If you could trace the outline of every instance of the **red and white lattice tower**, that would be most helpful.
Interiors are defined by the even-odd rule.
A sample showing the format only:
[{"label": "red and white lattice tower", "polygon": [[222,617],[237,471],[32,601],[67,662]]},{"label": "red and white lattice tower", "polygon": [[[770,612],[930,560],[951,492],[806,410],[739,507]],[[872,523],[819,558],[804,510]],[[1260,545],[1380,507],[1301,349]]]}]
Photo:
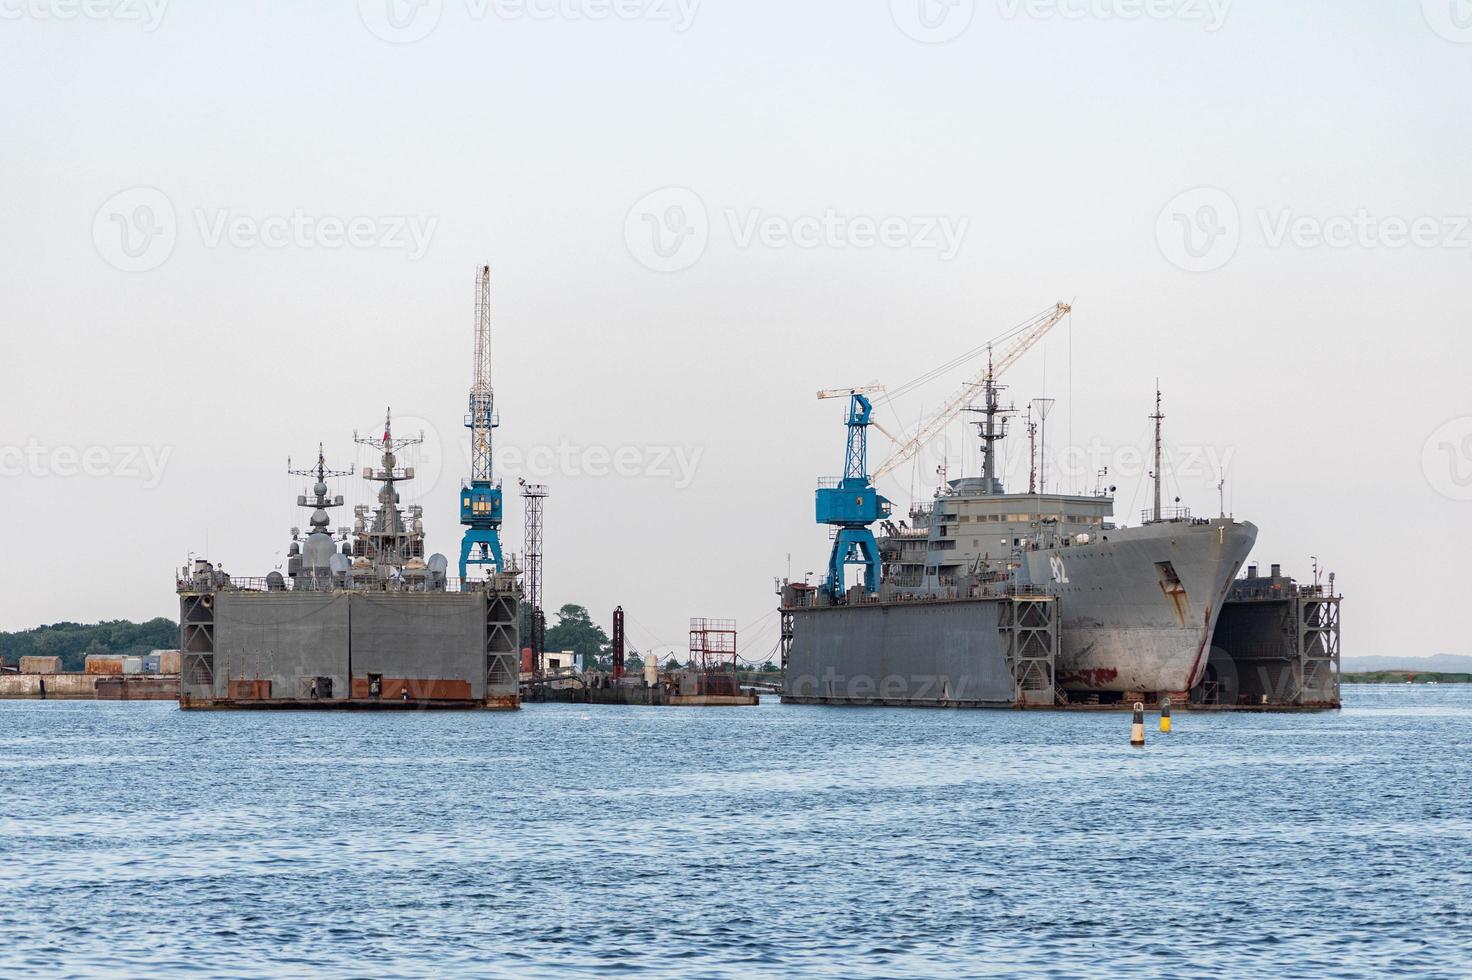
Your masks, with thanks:
[{"label": "red and white lattice tower", "polygon": [[732,671],[736,670],[737,662],[736,653],[737,629],[735,620],[695,618],[690,621],[690,649],[691,659],[702,673],[722,672],[728,665]]}]

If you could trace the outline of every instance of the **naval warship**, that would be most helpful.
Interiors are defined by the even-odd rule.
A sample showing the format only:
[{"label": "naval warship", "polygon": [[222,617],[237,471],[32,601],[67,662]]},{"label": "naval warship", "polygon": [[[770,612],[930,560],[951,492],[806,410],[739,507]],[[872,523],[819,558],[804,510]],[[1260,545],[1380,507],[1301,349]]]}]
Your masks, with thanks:
[{"label": "naval warship", "polygon": [[999,387],[988,377],[981,408],[982,476],[943,481],[931,503],[911,508],[909,521],[886,521],[877,543],[883,564],[881,601],[1028,593],[1056,596],[1061,616],[1055,675],[1059,687],[1072,692],[1188,692],[1205,677],[1218,615],[1258,535],[1255,525],[1229,518],[1201,519],[1180,506],[1164,508],[1161,500],[1160,397],[1157,391],[1154,506],[1133,528],[1115,524],[1112,487],[1081,495],[1040,492],[1034,482],[1025,493],[1007,493],[997,471],[997,445],[1005,438],[1007,410],[999,404]]},{"label": "naval warship", "polygon": [[288,471],[313,482],[295,502],[310,513],[307,532],[293,528],[285,567],[262,578],[235,578],[202,557],[180,571],[177,583],[181,612],[181,708],[516,708],[519,704],[517,677],[520,571],[513,560],[478,581],[449,579],[449,560],[441,554],[427,554],[422,507],[403,504],[399,487],[415,477],[414,467],[402,465],[401,453],[423,439],[395,437],[389,415],[381,435],[354,439],[379,454],[379,465],[364,467],[362,479],[377,484],[376,505],[357,505],[352,526],[332,531],[331,511],[344,506],[343,496],[329,493],[328,480],[356,474],[330,470],[320,446],[315,467]]}]

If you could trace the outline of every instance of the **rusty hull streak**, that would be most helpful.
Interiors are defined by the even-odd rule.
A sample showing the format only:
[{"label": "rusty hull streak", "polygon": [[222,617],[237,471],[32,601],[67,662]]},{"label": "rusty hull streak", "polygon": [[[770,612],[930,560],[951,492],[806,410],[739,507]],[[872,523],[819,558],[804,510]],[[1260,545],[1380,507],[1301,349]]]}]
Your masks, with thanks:
[{"label": "rusty hull streak", "polygon": [[1212,620],[1212,607],[1208,606],[1205,612],[1204,625],[1206,629],[1194,660],[1191,671],[1188,675],[1186,689],[1191,690],[1199,680],[1204,677],[1206,667],[1205,658],[1209,655],[1209,651],[1214,632],[1210,627]]},{"label": "rusty hull streak", "polygon": [[[407,690],[411,701],[429,700],[470,701],[472,697],[470,682],[462,680],[427,680],[384,677],[382,681],[380,700],[402,700],[403,691]],[[358,700],[372,700],[367,677],[355,677],[352,681],[352,698]]]},{"label": "rusty hull streak", "polygon": [[1118,678],[1119,671],[1114,668],[1090,668],[1077,671],[1067,672],[1060,672],[1058,679],[1060,683],[1078,682],[1088,688],[1097,688],[1114,681]]},{"label": "rusty hull streak", "polygon": [[1185,628],[1189,612],[1189,598],[1182,584],[1178,582],[1169,583],[1162,578],[1160,584],[1163,593],[1171,603],[1179,625]]}]

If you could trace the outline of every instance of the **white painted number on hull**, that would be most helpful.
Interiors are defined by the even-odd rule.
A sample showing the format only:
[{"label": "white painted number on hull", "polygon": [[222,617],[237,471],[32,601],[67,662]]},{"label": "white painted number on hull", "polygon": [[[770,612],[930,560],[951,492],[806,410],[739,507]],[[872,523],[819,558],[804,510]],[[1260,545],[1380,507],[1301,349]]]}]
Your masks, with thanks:
[{"label": "white painted number on hull", "polygon": [[1055,582],[1061,584],[1069,584],[1065,565],[1061,557],[1053,554],[1050,558],[1052,577]]}]

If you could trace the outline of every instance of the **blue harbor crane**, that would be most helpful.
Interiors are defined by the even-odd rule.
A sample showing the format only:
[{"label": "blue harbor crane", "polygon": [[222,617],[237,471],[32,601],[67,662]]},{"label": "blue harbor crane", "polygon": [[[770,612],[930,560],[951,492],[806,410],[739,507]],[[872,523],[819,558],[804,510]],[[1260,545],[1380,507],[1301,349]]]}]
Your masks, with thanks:
[{"label": "blue harbor crane", "polygon": [[818,392],[819,399],[849,397],[850,403],[846,422],[847,438],[843,478],[837,481],[825,481],[816,492],[816,522],[834,527],[833,543],[823,590],[832,601],[841,602],[845,593],[845,571],[850,564],[864,566],[864,591],[875,595],[880,588],[881,566],[878,545],[870,525],[891,515],[891,502],[877,492],[867,471],[867,431],[872,422],[872,404],[866,395],[883,390],[880,386]]},{"label": "blue harbor crane", "polygon": [[466,582],[470,565],[488,565],[498,573],[504,569],[500,532],[503,517],[503,496],[500,482],[493,479],[492,448],[493,431],[500,423],[494,409],[494,396],[491,378],[490,266],[481,266],[476,276],[476,318],[474,378],[469,397],[469,410],[464,424],[471,430],[472,460],[471,477],[461,485],[461,522],[466,528],[463,538],[459,567],[460,579]]}]

